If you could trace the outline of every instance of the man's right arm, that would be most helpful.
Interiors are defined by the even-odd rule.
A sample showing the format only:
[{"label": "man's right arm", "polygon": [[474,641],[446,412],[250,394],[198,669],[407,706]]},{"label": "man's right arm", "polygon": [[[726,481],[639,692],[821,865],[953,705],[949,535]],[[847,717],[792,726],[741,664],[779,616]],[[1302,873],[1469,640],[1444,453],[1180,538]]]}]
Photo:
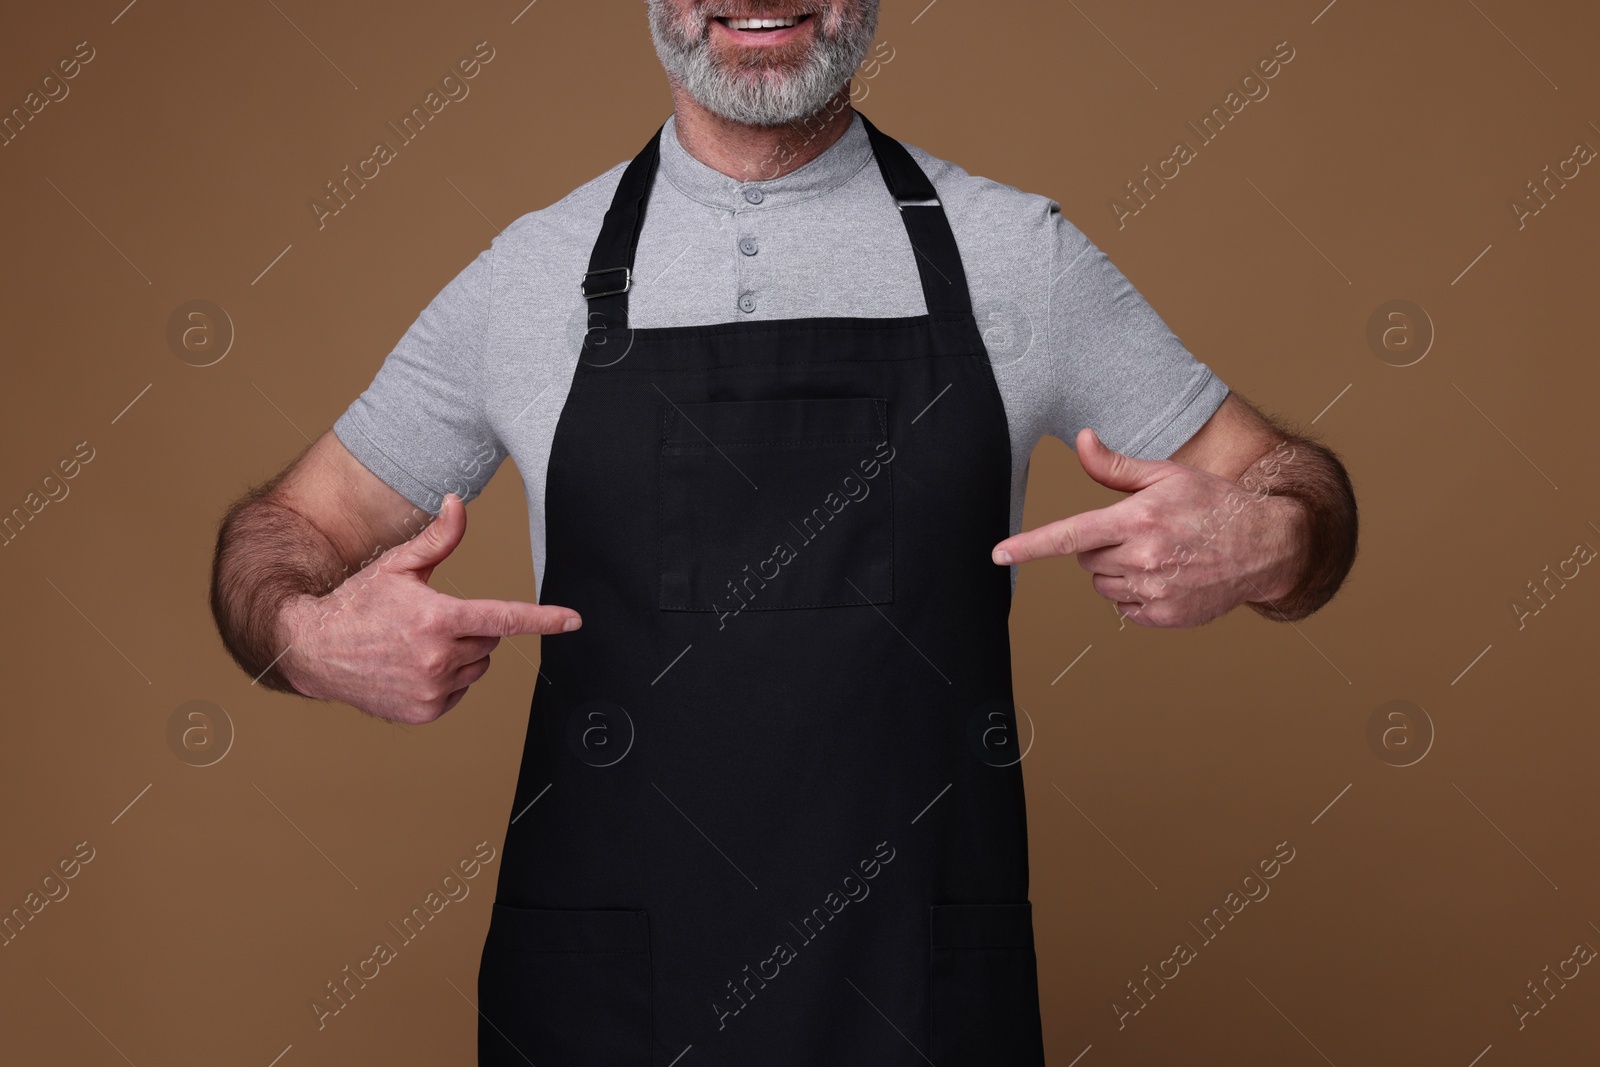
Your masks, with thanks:
[{"label": "man's right arm", "polygon": [[580,620],[571,609],[510,601],[457,599],[434,591],[427,584],[433,568],[454,550],[465,530],[465,505],[450,494],[434,520],[361,464],[330,430],[276,477],[246,494],[229,509],[220,526],[212,571],[211,606],[222,640],[238,664],[260,684],[274,690],[345,702],[376,716],[409,723],[429,722],[451,709],[489,668],[489,653],[505,635],[575,630]]}]

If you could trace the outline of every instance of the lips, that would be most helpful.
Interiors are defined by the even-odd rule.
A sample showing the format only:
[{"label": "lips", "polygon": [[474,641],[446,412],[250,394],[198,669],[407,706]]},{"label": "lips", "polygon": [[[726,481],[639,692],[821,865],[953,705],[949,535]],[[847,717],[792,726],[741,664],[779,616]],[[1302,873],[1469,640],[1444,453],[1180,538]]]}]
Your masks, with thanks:
[{"label": "lips", "polygon": [[748,15],[716,15],[710,20],[715,24],[712,28],[716,35],[724,36],[747,47],[761,45],[776,46],[808,32],[808,24],[815,19],[811,12],[783,14],[776,14],[757,11]]},{"label": "lips", "polygon": [[783,16],[781,17],[753,17],[747,18],[717,17],[717,21],[731,29],[745,31],[756,31],[789,28],[796,26],[805,16]]}]

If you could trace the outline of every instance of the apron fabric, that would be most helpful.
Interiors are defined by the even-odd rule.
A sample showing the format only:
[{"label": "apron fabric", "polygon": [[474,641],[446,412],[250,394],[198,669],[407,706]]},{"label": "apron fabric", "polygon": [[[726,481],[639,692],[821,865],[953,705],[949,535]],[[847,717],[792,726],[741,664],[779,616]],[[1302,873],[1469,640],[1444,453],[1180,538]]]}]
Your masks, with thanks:
[{"label": "apron fabric", "polygon": [[1008,535],[1010,448],[1004,408],[972,310],[960,254],[934,188],[907,150],[863,119],[879,169],[907,227],[906,269],[920,273],[928,314],[893,318],[809,318],[631,330],[626,291],[659,156],[660,131],[623,174],[582,283],[591,321],[551,446],[546,500],[547,558],[541,601],[578,610],[583,628],[545,639],[479,980],[479,1063],[637,1067],[1044,1064],[1028,886],[1025,808],[1010,670],[1008,569],[990,562],[990,548]]}]

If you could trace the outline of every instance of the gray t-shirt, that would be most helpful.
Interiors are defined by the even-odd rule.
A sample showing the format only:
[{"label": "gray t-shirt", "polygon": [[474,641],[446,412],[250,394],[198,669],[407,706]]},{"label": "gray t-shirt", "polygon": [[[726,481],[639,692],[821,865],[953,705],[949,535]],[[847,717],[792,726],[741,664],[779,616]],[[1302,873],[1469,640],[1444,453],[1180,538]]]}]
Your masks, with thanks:
[{"label": "gray t-shirt", "polygon": [[[471,500],[509,454],[522,474],[528,504],[536,588],[544,573],[546,471],[554,429],[572,379],[588,315],[578,286],[625,162],[509,226],[439,293],[402,337],[370,385],[334,424],[337,437],[361,463],[417,506],[436,514],[447,491]],[[1201,427],[1227,396],[1227,387],[1188,351],[1121,272],[1047,198],[979,177],[913,147],[909,149],[935,186],[956,237],[1007,417],[1011,444],[1011,533],[1020,531],[1030,452],[1044,434],[1072,443],[1081,427],[1091,426],[1110,447],[1141,458],[1166,458]],[[739,182],[697,161],[678,143],[672,118],[662,132],[660,165],[648,204],[629,297],[630,326],[648,328],[820,316],[915,317],[927,312],[908,235],[877,167],[859,117],[838,141],[806,166],[770,181]]]}]

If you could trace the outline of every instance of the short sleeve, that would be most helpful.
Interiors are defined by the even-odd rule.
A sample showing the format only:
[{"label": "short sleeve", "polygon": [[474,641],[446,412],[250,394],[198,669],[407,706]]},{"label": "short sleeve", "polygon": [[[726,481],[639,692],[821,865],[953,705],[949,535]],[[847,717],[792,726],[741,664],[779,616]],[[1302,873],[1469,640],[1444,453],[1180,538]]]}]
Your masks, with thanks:
[{"label": "short sleeve", "polygon": [[506,454],[486,419],[484,353],[491,288],[491,251],[487,249],[457,274],[428,304],[390,352],[370,385],[335,422],[334,432],[347,449],[374,474],[421,509],[436,515],[447,492],[468,500],[481,491]]},{"label": "short sleeve", "polygon": [[1165,459],[1199,430],[1225,399],[1230,390],[1208,367],[1193,356],[1139,292],[1103,252],[1069,222],[1057,215],[1058,243],[1055,262],[1068,264],[1053,279],[1049,295],[1048,330],[1055,400],[1049,412],[1047,432],[1072,446],[1080,429],[1090,427],[1113,449],[1139,458]]}]

